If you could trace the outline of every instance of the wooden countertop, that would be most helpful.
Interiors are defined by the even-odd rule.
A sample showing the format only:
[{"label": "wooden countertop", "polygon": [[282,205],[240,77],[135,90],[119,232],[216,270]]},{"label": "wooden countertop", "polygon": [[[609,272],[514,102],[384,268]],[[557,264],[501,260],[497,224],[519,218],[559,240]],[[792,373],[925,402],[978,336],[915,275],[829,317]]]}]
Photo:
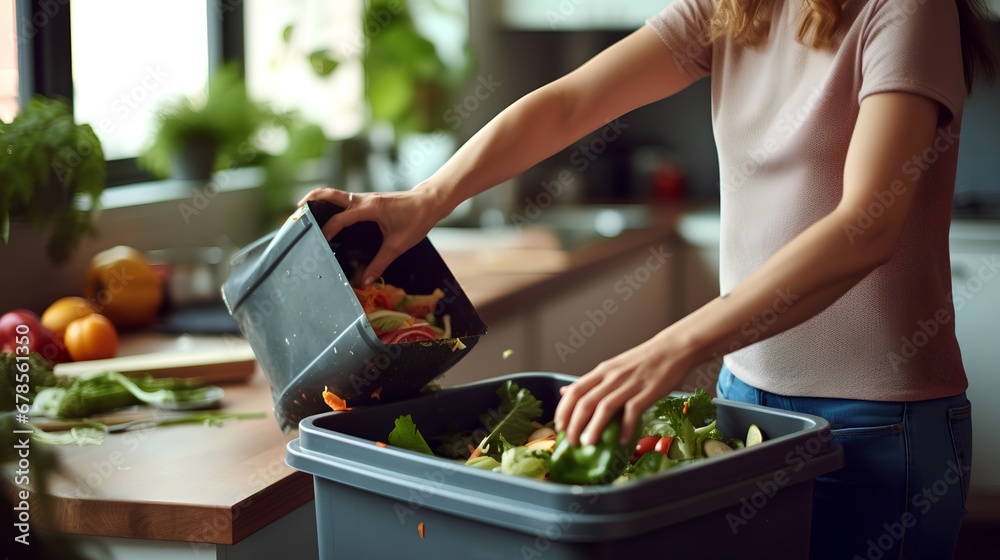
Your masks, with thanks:
[{"label": "wooden countertop", "polygon": [[58,456],[65,469],[65,476],[56,477],[52,485],[53,519],[47,525],[65,533],[205,543],[234,544],[313,498],[312,477],[284,465],[285,444],[298,434],[283,435],[274,419],[269,388],[259,369],[246,383],[225,385],[224,412],[267,412],[267,418],[229,421],[219,427],[182,425],[108,435],[101,446],[56,448]]},{"label": "wooden countertop", "polygon": [[[57,452],[66,474],[52,482],[53,514],[46,526],[68,533],[200,543],[234,544],[313,498],[312,478],[285,465],[285,444],[298,434],[282,435],[274,418],[268,384],[259,369],[247,382],[225,385],[224,411],[239,412],[267,411],[268,418],[226,422],[222,427],[176,426],[108,435],[103,445],[87,447],[60,447]],[[562,289],[562,284],[631,250],[657,246],[671,236],[683,208],[657,210],[655,227],[632,231],[570,251],[564,251],[542,235],[527,245],[488,253],[480,251],[442,251],[443,256],[481,315],[488,321],[516,312]],[[149,351],[148,341],[133,346]]]}]

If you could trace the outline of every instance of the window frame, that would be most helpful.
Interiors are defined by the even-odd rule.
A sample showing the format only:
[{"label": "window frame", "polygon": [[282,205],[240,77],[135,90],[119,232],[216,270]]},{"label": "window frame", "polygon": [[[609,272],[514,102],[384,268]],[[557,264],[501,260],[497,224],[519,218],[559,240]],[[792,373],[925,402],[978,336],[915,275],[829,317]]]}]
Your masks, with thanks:
[{"label": "window frame", "polygon": [[[22,105],[36,95],[65,99],[73,111],[73,96],[70,0],[15,0],[16,26],[18,50],[18,85],[20,101]],[[245,38],[243,0],[207,0],[208,19],[208,50],[209,70],[211,74],[225,63],[235,63],[242,74],[245,64]],[[154,176],[138,166],[137,157],[107,161],[105,182],[108,187],[157,180]]]}]

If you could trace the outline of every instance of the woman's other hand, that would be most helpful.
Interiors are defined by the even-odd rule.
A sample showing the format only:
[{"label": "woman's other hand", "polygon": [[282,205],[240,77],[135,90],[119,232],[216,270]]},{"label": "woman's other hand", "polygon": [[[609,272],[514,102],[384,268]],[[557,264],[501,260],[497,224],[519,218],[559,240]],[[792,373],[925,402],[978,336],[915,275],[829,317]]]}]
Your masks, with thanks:
[{"label": "woman's other hand", "polygon": [[689,368],[688,360],[683,358],[684,352],[671,340],[668,329],[639,345],[601,364],[572,384],[562,389],[562,396],[556,410],[555,419],[557,429],[564,430],[570,444],[592,444],[597,442],[604,427],[618,412],[624,410],[621,437],[623,443],[631,440],[633,430],[644,411],[675,388]]}]

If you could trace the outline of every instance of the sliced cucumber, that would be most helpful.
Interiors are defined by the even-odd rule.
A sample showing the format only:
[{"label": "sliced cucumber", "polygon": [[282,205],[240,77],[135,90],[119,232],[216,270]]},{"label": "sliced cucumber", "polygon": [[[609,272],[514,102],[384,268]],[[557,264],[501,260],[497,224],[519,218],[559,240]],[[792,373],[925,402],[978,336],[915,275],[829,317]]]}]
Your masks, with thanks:
[{"label": "sliced cucumber", "polygon": [[679,460],[685,458],[684,454],[681,448],[680,442],[678,442],[675,437],[674,440],[671,444],[668,450],[667,457],[671,459]]},{"label": "sliced cucumber", "polygon": [[718,440],[708,439],[703,443],[703,450],[706,457],[713,457],[724,454],[733,452],[735,450],[725,443]]},{"label": "sliced cucumber", "polygon": [[728,445],[734,449],[739,449],[745,447],[744,441],[738,438],[732,438],[728,441]]},{"label": "sliced cucumber", "polygon": [[746,447],[751,447],[759,444],[763,442],[763,435],[759,427],[755,424],[751,424],[748,430],[746,441]]}]

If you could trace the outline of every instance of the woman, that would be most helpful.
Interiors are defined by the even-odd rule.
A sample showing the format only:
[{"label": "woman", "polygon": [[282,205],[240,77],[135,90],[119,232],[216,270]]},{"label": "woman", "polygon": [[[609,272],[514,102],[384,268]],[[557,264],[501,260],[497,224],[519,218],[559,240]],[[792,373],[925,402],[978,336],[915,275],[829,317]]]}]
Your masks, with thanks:
[{"label": "woman", "polygon": [[[352,195],[332,189],[315,190],[305,199],[325,199],[349,208],[324,227],[327,237],[360,220],[377,221],[385,237],[381,250],[364,273],[369,283],[462,201],[512,177],[622,114],[680,91],[701,77],[712,75],[713,115],[721,169],[721,296],[631,350],[602,363],[565,390],[555,420],[571,441],[593,442],[609,419],[624,410],[623,425],[632,426],[641,412],[676,386],[688,370],[717,354],[727,354],[717,389],[722,397],[817,414],[828,419],[845,451],[846,468],[817,480],[812,548],[814,558],[948,558],[953,552],[968,489],[971,442],[970,405],[964,394],[967,384],[954,331],[947,241],[963,102],[975,74],[991,77],[995,64],[979,21],[980,5],[962,0],[744,0],[676,0],[643,27],[568,75],[518,100],[475,135],[430,179],[406,193]],[[746,327],[763,314],[776,318],[766,330]]]}]

